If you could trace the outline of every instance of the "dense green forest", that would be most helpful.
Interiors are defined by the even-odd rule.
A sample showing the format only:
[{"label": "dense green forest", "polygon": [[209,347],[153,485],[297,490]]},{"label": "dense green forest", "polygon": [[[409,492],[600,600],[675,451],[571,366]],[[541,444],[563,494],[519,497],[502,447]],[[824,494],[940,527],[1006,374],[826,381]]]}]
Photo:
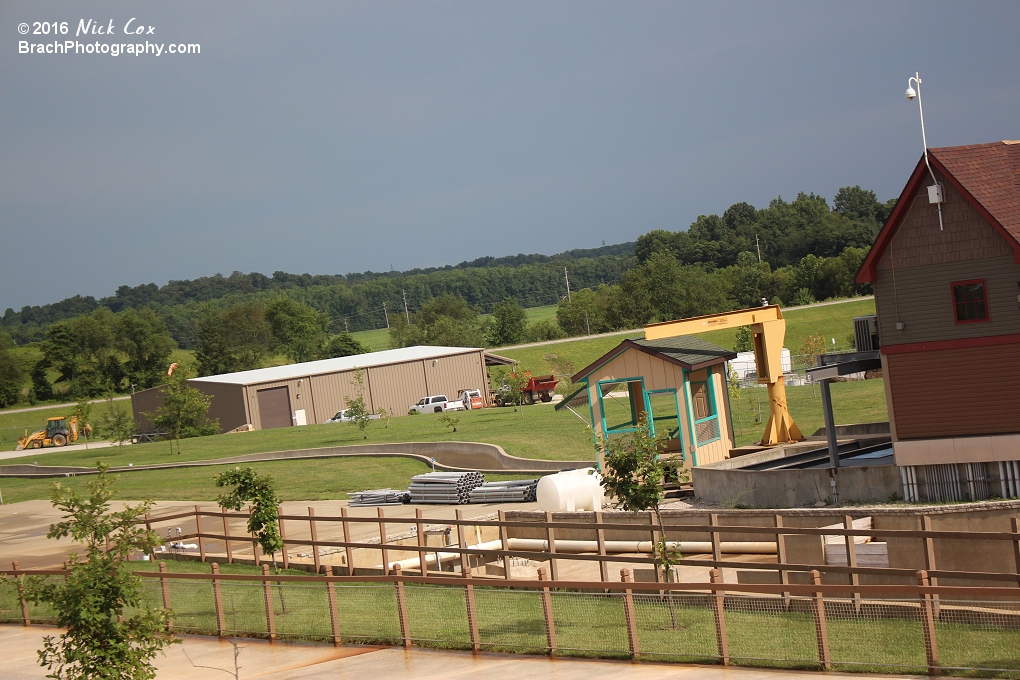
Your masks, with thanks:
[{"label": "dense green forest", "polygon": [[[94,396],[160,384],[173,349],[194,349],[197,366],[188,368],[202,375],[257,368],[277,353],[297,362],[364,352],[348,331],[388,327],[391,347],[422,345],[498,346],[635,327],[646,323],[758,305],[765,301],[789,306],[870,292],[870,287],[855,284],[855,274],[894,202],[879,203],[874,193],[856,186],[840,188],[831,207],[823,197],[803,193],[791,202],[778,198],[762,209],[738,202],[719,215],[699,216],[687,230],[647,232],[635,242],[549,255],[484,258],[447,267],[399,272],[350,274],[345,276],[239,273],[118,289],[113,296],[99,300],[78,296],[48,305],[6,311],[0,325],[0,406],[58,397]],[[558,303],[557,320],[527,324],[523,308]],[[28,344],[35,346],[42,358],[29,366],[12,358],[10,347]],[[564,278],[564,267],[570,274],[569,298]]]}]

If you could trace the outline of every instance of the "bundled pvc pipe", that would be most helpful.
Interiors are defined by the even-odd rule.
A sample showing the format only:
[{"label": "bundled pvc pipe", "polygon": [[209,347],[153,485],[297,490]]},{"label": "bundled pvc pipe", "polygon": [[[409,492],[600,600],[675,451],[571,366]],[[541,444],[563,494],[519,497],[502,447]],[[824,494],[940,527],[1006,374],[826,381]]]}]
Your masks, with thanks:
[{"label": "bundled pvc pipe", "polygon": [[514,480],[495,482],[487,482],[470,490],[469,501],[473,503],[510,502],[530,502],[536,500],[538,479],[529,480]]},{"label": "bundled pvc pipe", "polygon": [[484,476],[477,472],[434,472],[413,476],[408,489],[410,496],[410,502],[425,504],[465,504],[470,502],[470,491],[484,483]]},{"label": "bundled pvc pipe", "polygon": [[348,505],[352,507],[395,505],[405,504],[409,501],[410,495],[406,491],[390,489],[380,489],[358,492],[354,492],[347,494],[352,498]]}]

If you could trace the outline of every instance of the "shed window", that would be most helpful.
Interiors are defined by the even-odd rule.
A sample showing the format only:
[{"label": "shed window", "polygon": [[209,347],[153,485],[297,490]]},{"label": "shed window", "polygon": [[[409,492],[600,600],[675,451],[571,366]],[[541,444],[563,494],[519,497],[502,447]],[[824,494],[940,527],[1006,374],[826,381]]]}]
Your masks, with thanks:
[{"label": "shed window", "polygon": [[989,321],[985,279],[952,282],[952,289],[955,318],[957,324]]}]

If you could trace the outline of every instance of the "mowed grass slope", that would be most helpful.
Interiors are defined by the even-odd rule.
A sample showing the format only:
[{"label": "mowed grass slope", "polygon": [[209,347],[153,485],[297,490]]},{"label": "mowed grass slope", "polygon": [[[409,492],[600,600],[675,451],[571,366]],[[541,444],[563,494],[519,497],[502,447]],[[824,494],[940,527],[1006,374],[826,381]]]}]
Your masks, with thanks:
[{"label": "mowed grass slope", "polygon": [[[623,334],[606,337],[575,339],[534,347],[493,350],[498,354],[514,359],[534,374],[549,373],[568,375],[580,370],[616,346],[626,338],[638,338],[643,336],[641,330],[631,334]],[[784,312],[787,328],[784,346],[789,348],[794,355],[809,336],[819,334],[829,343],[834,337],[838,345],[845,346],[853,330],[853,317],[875,313],[874,299],[864,299],[840,303],[801,308]],[[737,328],[700,333],[701,338],[728,349],[735,349]]]}]

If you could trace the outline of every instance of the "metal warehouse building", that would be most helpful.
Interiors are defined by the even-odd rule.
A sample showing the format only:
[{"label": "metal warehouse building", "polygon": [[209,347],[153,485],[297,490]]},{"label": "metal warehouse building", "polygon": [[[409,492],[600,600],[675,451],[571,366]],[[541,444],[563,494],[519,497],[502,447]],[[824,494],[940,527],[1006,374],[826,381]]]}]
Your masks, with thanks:
[{"label": "metal warehouse building", "polygon": [[[256,430],[324,422],[349,405],[348,401],[356,397],[354,374],[357,369],[364,369],[364,397],[372,413],[384,409],[392,415],[405,415],[411,405],[426,395],[444,394],[454,399],[461,389],[477,389],[488,395],[486,364],[502,364],[508,361],[477,348],[417,346],[345,357],[272,367],[188,380],[189,385],[213,397],[208,416],[218,419],[221,431],[226,432],[249,424]],[[161,401],[160,387],[132,394],[132,406],[138,432],[155,429],[142,413],[155,411]]]}]

